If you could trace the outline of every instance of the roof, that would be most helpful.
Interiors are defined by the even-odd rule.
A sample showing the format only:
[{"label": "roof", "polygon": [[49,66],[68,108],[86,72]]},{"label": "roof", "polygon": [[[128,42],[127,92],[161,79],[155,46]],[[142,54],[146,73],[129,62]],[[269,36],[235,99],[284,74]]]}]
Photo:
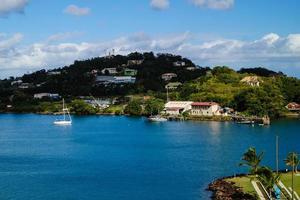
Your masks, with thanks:
[{"label": "roof", "polygon": [[207,106],[218,105],[218,103],[212,102],[195,102],[191,104],[193,105],[191,106]]},{"label": "roof", "polygon": [[166,106],[164,107],[169,108],[184,108],[191,105],[193,102],[189,101],[170,101],[164,105]]}]

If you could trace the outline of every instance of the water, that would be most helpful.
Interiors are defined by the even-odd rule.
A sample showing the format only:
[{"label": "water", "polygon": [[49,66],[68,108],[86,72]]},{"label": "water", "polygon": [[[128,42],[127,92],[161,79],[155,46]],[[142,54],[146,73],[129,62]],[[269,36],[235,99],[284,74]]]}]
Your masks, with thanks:
[{"label": "water", "polygon": [[55,116],[31,115],[18,115],[6,114],[0,116],[0,199],[29,199],[58,200],[62,199],[141,200],[183,200],[209,199],[210,193],[205,190],[209,182],[220,176],[226,176],[242,172],[246,172],[246,168],[237,167],[243,152],[250,146],[254,146],[260,151],[265,151],[264,164],[275,167],[275,135],[278,134],[280,138],[280,168],[285,169],[283,159],[289,151],[300,151],[299,139],[300,121],[296,120],[276,121],[269,127],[264,127],[243,125],[226,122],[169,122],[158,124],[148,122],[142,118],[97,116],[81,117],[73,117],[73,125],[69,127],[52,126]]}]

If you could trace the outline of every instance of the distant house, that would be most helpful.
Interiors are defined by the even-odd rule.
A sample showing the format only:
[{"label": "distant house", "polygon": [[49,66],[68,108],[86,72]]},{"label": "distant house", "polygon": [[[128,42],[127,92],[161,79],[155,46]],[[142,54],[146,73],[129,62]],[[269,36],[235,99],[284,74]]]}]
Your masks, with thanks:
[{"label": "distant house", "polygon": [[38,94],[34,94],[34,99],[41,99],[45,98],[56,99],[60,99],[60,95],[59,94],[45,93],[36,93]]},{"label": "distant house", "polygon": [[183,84],[179,82],[170,82],[172,83],[168,83],[165,87],[166,89],[171,90],[175,90]]},{"label": "distant house", "polygon": [[173,73],[164,73],[166,74],[162,74],[161,77],[164,81],[169,81],[173,78],[176,78],[177,76],[177,74]]},{"label": "distant house", "polygon": [[50,75],[60,75],[62,73],[59,71],[48,71],[47,74]]},{"label": "distant house", "polygon": [[117,70],[117,68],[103,68],[105,69],[101,70],[101,73],[104,74],[114,75],[118,73]]},{"label": "distant house", "polygon": [[132,69],[126,68],[124,71],[124,76],[136,76],[138,71],[134,69]]},{"label": "distant house", "polygon": [[183,67],[187,64],[185,62],[181,61],[175,61],[177,62],[173,62],[173,66],[178,67]]},{"label": "distant house", "polygon": [[189,71],[194,71],[198,68],[194,67],[186,67],[185,69]]},{"label": "distant house", "polygon": [[297,111],[295,112],[299,112],[300,110],[300,104],[294,102],[290,102],[292,103],[289,103],[286,107],[289,111],[293,112]]},{"label": "distant house", "polygon": [[15,80],[17,81],[12,81],[11,83],[11,87],[12,86],[18,85],[17,86],[23,83],[23,81],[21,80]]},{"label": "distant house", "polygon": [[255,86],[259,87],[261,82],[262,82],[258,76],[248,76],[244,77],[241,81],[243,83],[247,84],[251,86]]},{"label": "distant house", "polygon": [[18,88],[23,89],[27,89],[33,86],[31,83],[23,83],[19,85]]},{"label": "distant house", "polygon": [[127,65],[127,66],[136,65],[140,65],[145,61],[142,59],[138,60],[128,60]]},{"label": "distant house", "polygon": [[189,101],[169,101],[169,102],[165,104],[164,111],[166,114],[171,115],[179,115],[185,112],[187,112],[191,110],[191,106],[193,102]]},{"label": "distant house", "polygon": [[220,105],[214,102],[195,102],[191,104],[191,108],[192,106],[190,114],[194,116],[210,116],[221,115],[220,110]]},{"label": "distant house", "polygon": [[100,84],[98,85],[105,84],[103,85],[112,84],[124,84],[128,83],[132,84],[135,83],[136,79],[135,77],[127,76],[97,76],[96,80],[96,84]]}]

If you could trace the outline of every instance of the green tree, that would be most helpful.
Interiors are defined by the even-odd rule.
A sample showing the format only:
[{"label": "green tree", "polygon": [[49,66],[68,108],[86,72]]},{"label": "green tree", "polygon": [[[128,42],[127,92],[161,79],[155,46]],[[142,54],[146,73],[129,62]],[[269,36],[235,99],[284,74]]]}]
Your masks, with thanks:
[{"label": "green tree", "polygon": [[131,100],[125,108],[124,113],[131,115],[135,115],[136,116],[141,115],[142,111],[141,102],[137,100],[133,100],[132,102]]},{"label": "green tree", "polygon": [[243,154],[242,161],[240,164],[240,166],[248,166],[250,169],[250,174],[256,174],[259,168],[260,162],[262,161],[264,153],[262,152],[259,154],[256,153],[256,149],[252,147],[251,147]]},{"label": "green tree", "polygon": [[286,165],[292,167],[295,173],[296,173],[299,171],[297,170],[300,163],[300,161],[297,153],[293,152],[291,152],[286,156],[288,157],[284,160],[286,164]]},{"label": "green tree", "polygon": [[273,186],[278,183],[280,179],[280,175],[275,173],[273,173],[271,169],[267,167],[262,167],[257,170],[257,177],[258,179],[264,186],[269,193],[270,196],[272,196],[272,192],[274,191]]},{"label": "green tree", "polygon": [[70,104],[71,108],[70,110],[76,114],[81,115],[87,115],[96,114],[96,109],[90,105],[86,103],[82,100],[75,100]]},{"label": "green tree", "polygon": [[156,115],[158,114],[163,110],[164,106],[164,101],[160,99],[150,99],[146,101],[145,106],[145,114],[148,115]]}]

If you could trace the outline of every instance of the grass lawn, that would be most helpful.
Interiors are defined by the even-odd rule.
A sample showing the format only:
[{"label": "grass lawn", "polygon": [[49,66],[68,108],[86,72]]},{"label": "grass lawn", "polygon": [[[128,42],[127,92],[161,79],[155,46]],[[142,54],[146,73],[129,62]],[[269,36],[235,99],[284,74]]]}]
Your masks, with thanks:
[{"label": "grass lawn", "polygon": [[256,193],[251,183],[251,177],[249,176],[245,176],[247,177],[238,177],[227,179],[226,180],[226,181],[233,182],[234,182],[236,186],[241,187],[245,193],[250,193],[248,194],[256,195]]},{"label": "grass lawn", "polygon": [[[292,183],[291,179],[292,179],[291,173],[283,173],[285,174],[281,174],[281,180],[283,183],[288,189],[289,186],[290,188]],[[299,172],[297,177],[295,174],[294,179],[294,188],[298,195],[300,195],[300,174]]]}]

